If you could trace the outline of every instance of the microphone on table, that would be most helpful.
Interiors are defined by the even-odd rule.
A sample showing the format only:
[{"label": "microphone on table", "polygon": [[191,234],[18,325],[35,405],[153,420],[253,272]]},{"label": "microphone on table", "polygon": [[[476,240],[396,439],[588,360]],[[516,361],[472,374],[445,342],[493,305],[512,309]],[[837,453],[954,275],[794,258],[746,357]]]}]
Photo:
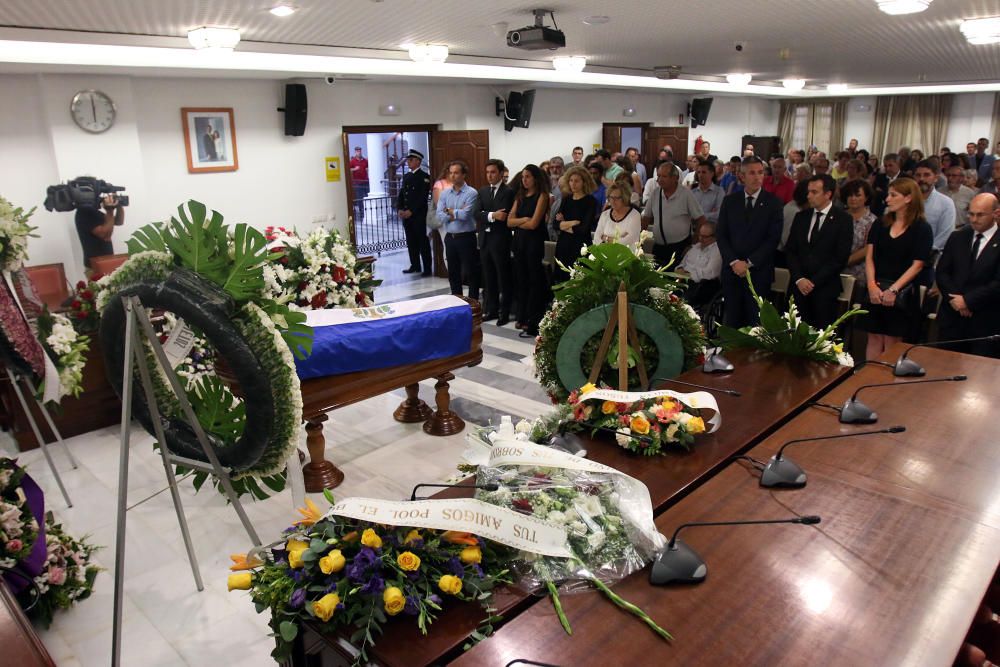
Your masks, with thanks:
[{"label": "microphone on table", "polygon": [[893,367],[893,372],[895,376],[900,377],[924,376],[927,371],[917,363],[907,358],[909,354],[914,348],[921,347],[934,347],[945,346],[957,343],[962,343],[988,341],[995,342],[1000,340],[1000,335],[985,336],[947,341],[942,341],[913,345],[903,352]]},{"label": "microphone on table", "polygon": [[654,386],[658,382],[668,382],[687,386],[700,389],[707,391],[721,393],[737,397],[742,396],[739,391],[702,385],[665,377],[651,379],[648,386],[648,391],[652,391]]},{"label": "microphone on table", "polygon": [[872,409],[857,399],[859,392],[867,388],[893,386],[904,386],[924,383],[962,381],[968,380],[966,375],[957,375],[946,377],[902,382],[873,384],[860,386],[840,409],[840,423],[862,423],[869,424],[877,422],[878,416]]},{"label": "microphone on table", "polygon": [[885,429],[838,434],[826,436],[818,436],[791,440],[783,444],[776,454],[771,458],[763,468],[760,480],[760,486],[768,488],[801,488],[805,486],[807,481],[806,474],[800,466],[790,459],[783,457],[784,449],[790,445],[803,442],[826,440],[857,436],[905,432],[906,428],[902,426],[894,426]]},{"label": "microphone on table", "polygon": [[[702,367],[702,371],[708,374],[728,372],[732,372],[735,367],[730,361],[718,351],[722,348],[716,347],[711,355],[706,357]],[[796,331],[798,327],[775,331],[768,331],[766,330],[760,333],[771,335],[771,336],[786,333],[790,333]]]},{"label": "microphone on table", "polygon": [[417,490],[422,487],[445,488],[474,489],[480,489],[488,491],[498,491],[499,485],[495,483],[490,483],[479,485],[453,484],[444,484],[423,483],[415,485],[411,493],[410,501],[429,499],[416,497]]},{"label": "microphone on table", "polygon": [[676,536],[685,528],[701,526],[755,525],[764,524],[794,524],[813,525],[821,522],[821,517],[812,515],[792,518],[771,520],[753,520],[685,523],[678,527],[665,548],[654,561],[650,575],[650,583],[654,585],[662,585],[670,583],[684,583],[693,584],[702,582],[707,577],[707,566],[703,559],[689,546]]}]

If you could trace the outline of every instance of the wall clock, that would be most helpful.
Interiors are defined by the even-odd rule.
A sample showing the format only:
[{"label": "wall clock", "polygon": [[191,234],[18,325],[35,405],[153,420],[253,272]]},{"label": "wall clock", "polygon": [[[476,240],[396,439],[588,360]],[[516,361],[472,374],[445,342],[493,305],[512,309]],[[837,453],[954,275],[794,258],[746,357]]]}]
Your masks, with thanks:
[{"label": "wall clock", "polygon": [[113,125],[116,115],[116,108],[110,97],[101,91],[93,90],[85,90],[77,93],[73,97],[70,108],[72,118],[77,125],[86,132],[99,133],[106,131]]}]

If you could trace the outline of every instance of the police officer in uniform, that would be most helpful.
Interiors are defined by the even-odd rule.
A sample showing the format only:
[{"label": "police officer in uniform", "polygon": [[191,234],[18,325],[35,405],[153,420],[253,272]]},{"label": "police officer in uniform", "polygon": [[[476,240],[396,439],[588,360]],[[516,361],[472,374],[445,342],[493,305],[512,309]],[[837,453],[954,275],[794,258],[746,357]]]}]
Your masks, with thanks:
[{"label": "police officer in uniform", "polygon": [[406,157],[406,163],[410,172],[404,176],[397,201],[398,214],[403,221],[410,261],[410,267],[402,272],[407,274],[421,272],[421,257],[423,262],[422,276],[431,276],[432,259],[430,243],[426,230],[426,220],[428,209],[428,199],[431,188],[431,178],[427,171],[420,169],[424,157],[423,153],[411,148]]}]

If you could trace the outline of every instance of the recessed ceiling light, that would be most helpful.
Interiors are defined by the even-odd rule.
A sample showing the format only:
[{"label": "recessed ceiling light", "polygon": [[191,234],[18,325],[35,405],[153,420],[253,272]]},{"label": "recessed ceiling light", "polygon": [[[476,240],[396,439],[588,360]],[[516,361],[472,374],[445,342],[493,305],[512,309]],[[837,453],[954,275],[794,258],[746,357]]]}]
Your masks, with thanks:
[{"label": "recessed ceiling light", "polygon": [[933,0],[876,0],[879,8],[882,12],[892,15],[901,15],[922,12],[928,8]]},{"label": "recessed ceiling light", "polygon": [[233,28],[209,27],[201,27],[188,31],[188,40],[193,47],[198,50],[232,51],[240,40],[240,30]]},{"label": "recessed ceiling light", "polygon": [[404,44],[403,47],[407,49],[410,59],[416,62],[427,63],[444,63],[449,54],[449,50],[446,45],[430,44]]},{"label": "recessed ceiling light", "polygon": [[552,65],[555,70],[562,72],[580,72],[585,68],[587,61],[586,57],[580,56],[558,56],[553,58]]},{"label": "recessed ceiling light", "polygon": [[297,9],[297,7],[286,4],[280,4],[271,8],[269,11],[272,15],[279,17],[286,17],[292,15]]},{"label": "recessed ceiling light", "polygon": [[806,83],[804,79],[783,79],[782,84],[786,89],[793,90],[799,90],[803,89]]},{"label": "recessed ceiling light", "polygon": [[726,75],[726,81],[732,85],[741,86],[748,85],[752,79],[752,75],[745,73],[731,73]]},{"label": "recessed ceiling light", "polygon": [[827,91],[831,93],[842,93],[848,91],[848,85],[843,83],[832,83],[827,85]]},{"label": "recessed ceiling light", "polygon": [[589,16],[582,19],[583,24],[591,26],[607,24],[610,20],[610,17],[603,15],[596,15],[594,16]]},{"label": "recessed ceiling light", "polygon": [[1000,17],[985,17],[987,18],[968,19],[963,21],[960,26],[960,30],[970,44],[978,45],[1000,43]]}]

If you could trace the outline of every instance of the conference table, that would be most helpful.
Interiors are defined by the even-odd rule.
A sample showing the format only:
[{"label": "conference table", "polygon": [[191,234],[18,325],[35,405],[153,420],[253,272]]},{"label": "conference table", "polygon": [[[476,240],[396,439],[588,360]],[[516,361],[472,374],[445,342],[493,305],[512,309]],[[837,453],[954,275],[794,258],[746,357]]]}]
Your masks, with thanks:
[{"label": "conference table", "polygon": [[[649,488],[655,514],[691,492],[727,465],[730,458],[751,448],[818,397],[849,377],[851,368],[778,357],[760,351],[740,350],[728,355],[735,367],[734,373],[707,376],[698,368],[682,374],[678,379],[707,386],[740,391],[741,397],[718,394],[717,399],[723,419],[721,430],[700,436],[690,452],[676,451],[661,457],[648,457],[630,452],[614,444],[611,437],[588,441],[588,458],[613,467],[640,480]],[[445,662],[461,654],[463,645],[482,619],[484,614],[478,604],[447,605],[434,622],[427,636],[421,635],[415,623],[399,622],[389,624],[369,654],[375,664],[390,666],[424,665]],[[339,637],[323,637],[312,624],[306,624],[293,665],[305,665],[308,655],[349,652]],[[500,587],[495,593],[494,605],[507,619],[515,617],[537,603],[541,599],[515,587]],[[435,498],[472,496],[471,488],[447,489]],[[682,392],[697,391],[692,388],[665,382],[660,387]]]},{"label": "conference table", "polygon": [[[821,407],[807,409],[747,452],[764,461],[791,439],[874,430],[900,424],[908,431],[793,445],[783,453],[804,468],[808,480],[804,489],[761,489],[758,472],[745,461],[733,462],[655,519],[658,527],[667,537],[686,522],[822,516],[819,525],[770,525],[687,528],[680,536],[707,563],[707,580],[697,585],[650,586],[649,567],[615,584],[614,591],[644,609],[675,637],[669,644],[595,591],[563,596],[562,603],[575,635],[565,635],[549,603],[534,604],[455,661],[456,665],[504,665],[518,657],[555,665],[621,664],[860,665],[951,666],[1000,560],[1000,454],[995,446],[995,427],[987,411],[1000,390],[999,361],[930,349],[914,351],[930,378],[967,374],[967,381],[862,390],[859,397],[880,415],[876,425],[841,425],[834,410]],[[890,369],[870,364],[829,392],[822,402],[838,406],[863,384],[910,382],[917,378],[894,378]],[[896,360],[901,346],[884,355],[883,361]]]}]

